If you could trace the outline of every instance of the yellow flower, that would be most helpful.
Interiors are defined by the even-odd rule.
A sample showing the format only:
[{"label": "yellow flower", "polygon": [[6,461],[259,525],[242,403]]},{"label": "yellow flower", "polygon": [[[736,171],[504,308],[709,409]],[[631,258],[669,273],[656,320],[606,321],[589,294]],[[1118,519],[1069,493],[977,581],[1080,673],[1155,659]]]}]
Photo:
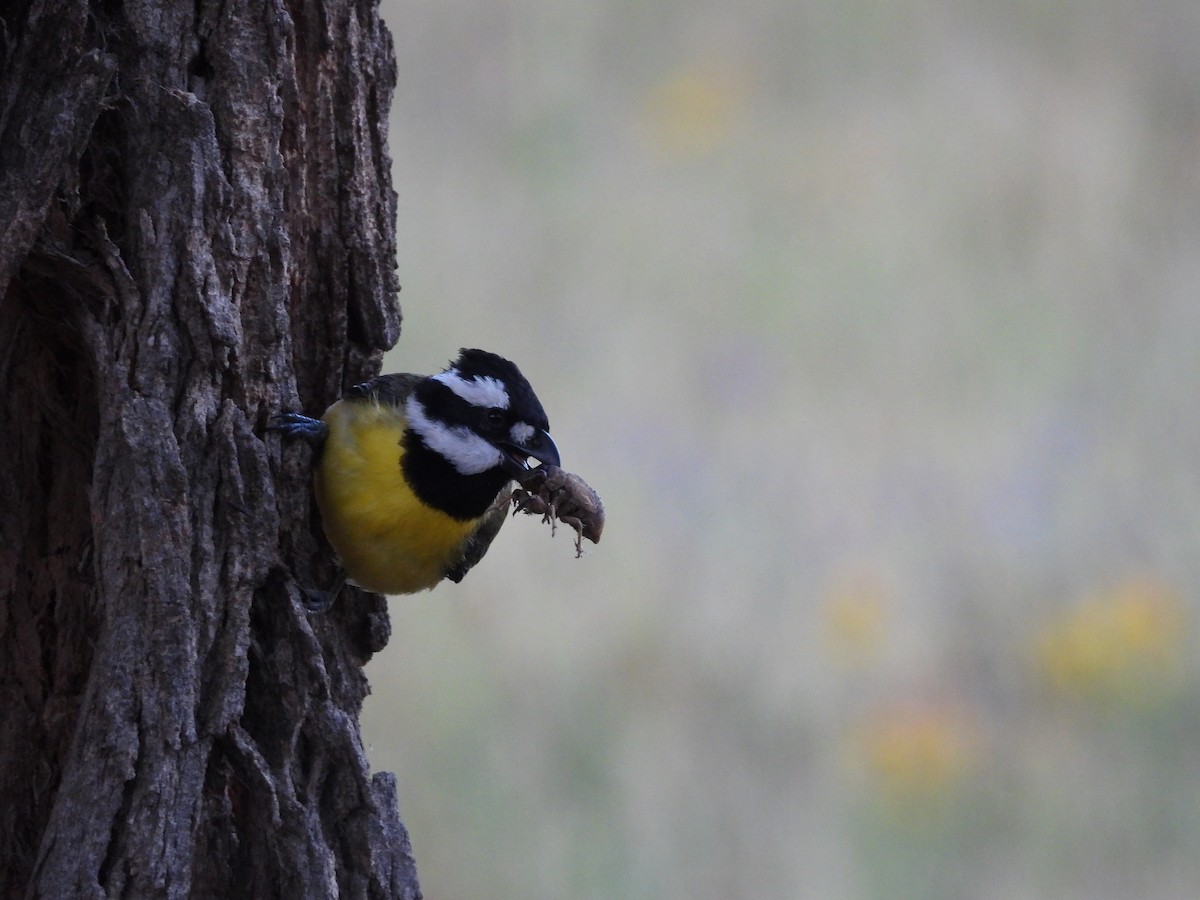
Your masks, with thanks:
[{"label": "yellow flower", "polygon": [[655,148],[664,156],[677,159],[707,154],[722,144],[731,134],[736,113],[743,104],[745,92],[744,80],[736,70],[727,66],[715,65],[680,69],[663,80],[649,91],[643,101],[643,116]]},{"label": "yellow flower", "polygon": [[877,657],[884,643],[888,621],[889,592],[882,582],[869,574],[853,574],[839,579],[828,592],[821,609],[824,641],[831,654],[840,663],[861,664]]},{"label": "yellow flower", "polygon": [[910,801],[935,799],[957,784],[977,765],[980,753],[976,729],[966,715],[949,706],[907,704],[878,711],[863,724],[860,731],[860,742],[867,769],[888,798]]},{"label": "yellow flower", "polygon": [[1159,698],[1181,673],[1189,623],[1183,601],[1175,591],[1155,578],[1140,578],[1127,581],[1111,591],[1088,600],[1050,621],[1036,637],[1036,652],[1040,674],[1054,691],[1064,694],[1133,703]]}]

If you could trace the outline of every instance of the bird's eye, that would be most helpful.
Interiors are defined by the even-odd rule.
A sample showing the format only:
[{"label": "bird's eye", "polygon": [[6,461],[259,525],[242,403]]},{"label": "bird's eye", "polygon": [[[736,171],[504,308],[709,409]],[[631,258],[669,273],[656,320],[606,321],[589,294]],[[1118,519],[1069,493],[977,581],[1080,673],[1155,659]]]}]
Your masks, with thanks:
[{"label": "bird's eye", "polygon": [[504,427],[506,423],[506,417],[503,411],[498,408],[490,408],[486,414],[486,421],[489,427],[499,429]]}]

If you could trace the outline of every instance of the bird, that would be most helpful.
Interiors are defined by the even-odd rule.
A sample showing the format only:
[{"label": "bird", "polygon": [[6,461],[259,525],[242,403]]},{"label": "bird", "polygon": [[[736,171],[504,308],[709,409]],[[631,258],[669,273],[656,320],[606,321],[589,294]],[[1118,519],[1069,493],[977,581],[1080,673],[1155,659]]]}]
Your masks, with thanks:
[{"label": "bird", "polygon": [[483,558],[507,517],[507,497],[512,481],[530,473],[529,458],[557,467],[561,460],[542,403],[515,363],[482,349],[463,349],[445,370],[431,376],[403,373],[381,375],[353,386],[317,419],[293,412],[281,414],[270,426],[286,436],[303,438],[314,446],[314,490],[325,533],[339,558],[341,570],[331,590],[306,602],[311,610],[329,609],[346,580],[366,590],[386,594],[410,594],[434,587],[445,579],[458,583]]}]

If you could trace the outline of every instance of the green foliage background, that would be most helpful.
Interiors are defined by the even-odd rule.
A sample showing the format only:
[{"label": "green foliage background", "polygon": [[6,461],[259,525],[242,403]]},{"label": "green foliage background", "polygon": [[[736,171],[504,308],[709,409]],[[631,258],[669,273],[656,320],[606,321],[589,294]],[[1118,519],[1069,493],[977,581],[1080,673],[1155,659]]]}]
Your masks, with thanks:
[{"label": "green foliage background", "polygon": [[610,515],[603,543],[576,561],[570,538],[522,516],[463,584],[392,601],[394,638],[372,667],[366,730],[375,767],[396,770],[426,895],[432,898],[1185,898],[1200,887],[1200,711],[1195,628],[1200,588],[1200,6],[1191,0],[996,3],[974,0],[520,3],[385,1],[401,67],[393,123],[405,329],[389,370],[435,371],[462,346],[483,346],[517,359],[545,402],[565,463],[601,492]]}]

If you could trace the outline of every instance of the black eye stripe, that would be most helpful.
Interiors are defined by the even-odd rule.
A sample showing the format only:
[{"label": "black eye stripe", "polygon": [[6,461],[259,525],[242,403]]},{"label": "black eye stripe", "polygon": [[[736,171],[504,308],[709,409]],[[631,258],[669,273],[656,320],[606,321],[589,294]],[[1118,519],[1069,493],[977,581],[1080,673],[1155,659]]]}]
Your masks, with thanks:
[{"label": "black eye stripe", "polygon": [[[424,379],[417,384],[414,390],[415,395],[425,407],[427,416],[452,426],[478,426],[480,411],[485,408],[474,405],[457,394],[446,384],[431,377]],[[526,381],[522,380],[503,385],[510,396],[510,405],[504,412],[508,422],[522,421],[541,429],[549,429],[549,424],[543,408]]]},{"label": "black eye stripe", "polygon": [[452,425],[472,425],[477,423],[481,408],[464,399],[443,383],[432,379],[425,379],[416,390],[417,397],[424,405],[428,416]]}]

